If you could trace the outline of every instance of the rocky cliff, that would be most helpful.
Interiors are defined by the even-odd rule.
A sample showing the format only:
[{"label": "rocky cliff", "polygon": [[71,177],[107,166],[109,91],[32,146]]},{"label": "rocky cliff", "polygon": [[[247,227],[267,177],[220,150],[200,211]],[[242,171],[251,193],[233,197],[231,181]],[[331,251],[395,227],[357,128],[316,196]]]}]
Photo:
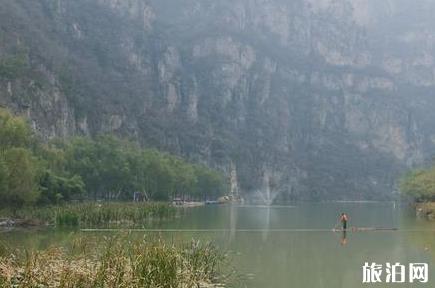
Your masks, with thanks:
[{"label": "rocky cliff", "polygon": [[403,0],[166,0],[0,0],[0,104],[28,116],[34,128],[44,139],[111,132],[136,139],[143,144],[176,153],[227,171],[233,162],[236,168],[241,191],[254,197],[266,190],[284,199],[383,199],[391,197],[397,176],[409,167],[422,164],[433,156],[435,145],[434,107],[435,69],[435,21],[431,15],[435,8],[433,1],[423,0],[413,3]]}]

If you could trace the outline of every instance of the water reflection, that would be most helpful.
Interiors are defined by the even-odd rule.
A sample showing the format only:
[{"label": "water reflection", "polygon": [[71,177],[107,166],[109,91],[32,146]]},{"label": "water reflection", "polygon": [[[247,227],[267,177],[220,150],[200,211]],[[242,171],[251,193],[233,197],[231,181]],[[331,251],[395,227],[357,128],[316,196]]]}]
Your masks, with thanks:
[{"label": "water reflection", "polygon": [[236,237],[237,227],[238,211],[237,207],[238,208],[235,204],[232,204],[230,207],[230,217],[229,215],[230,223],[229,221],[230,229],[230,243],[232,243]]},{"label": "water reflection", "polygon": [[341,246],[346,246],[347,244],[347,233],[346,235],[347,231],[345,229],[344,231],[343,229],[342,234],[340,241]]},{"label": "water reflection", "polygon": [[271,208],[270,206],[267,206],[267,208],[263,210],[265,210],[265,225],[263,228],[262,234],[262,238],[263,242],[266,242],[268,239],[270,226]]},{"label": "water reflection", "polygon": [[[158,234],[172,241],[189,241],[194,238],[203,241],[211,241],[225,250],[231,252],[233,264],[244,275],[255,275],[246,285],[251,288],[263,288],[267,287],[280,288],[295,287],[314,288],[367,287],[362,284],[361,267],[366,262],[384,263],[389,262],[406,264],[412,262],[429,264],[429,275],[435,275],[435,256],[430,254],[435,250],[435,223],[416,219],[414,213],[390,203],[303,203],[292,207],[282,206],[240,206],[236,205],[201,207],[187,210],[183,217],[167,222],[156,223],[152,228],[161,229],[180,229],[180,232],[169,232]],[[89,241],[99,241],[108,234],[95,233],[87,234],[68,231],[26,231],[7,233],[0,233],[0,240],[13,247],[22,246],[42,249],[52,244],[61,245],[72,245],[75,238],[85,235]],[[397,231],[379,231],[355,230],[331,232],[341,210],[352,216],[352,227],[399,227]],[[152,232],[135,232],[130,236],[140,238],[153,236]],[[427,285],[410,285],[405,287],[434,287],[435,278]],[[397,287],[385,285],[384,287]]]}]

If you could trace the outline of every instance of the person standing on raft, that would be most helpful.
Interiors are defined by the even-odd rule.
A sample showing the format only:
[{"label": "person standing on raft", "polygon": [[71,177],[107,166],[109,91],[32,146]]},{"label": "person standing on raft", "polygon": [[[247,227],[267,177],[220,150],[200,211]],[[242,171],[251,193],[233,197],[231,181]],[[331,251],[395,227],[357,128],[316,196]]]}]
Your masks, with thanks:
[{"label": "person standing on raft", "polygon": [[347,230],[347,224],[349,220],[349,218],[346,213],[341,213],[340,217],[339,219],[342,225],[342,230],[345,231]]}]

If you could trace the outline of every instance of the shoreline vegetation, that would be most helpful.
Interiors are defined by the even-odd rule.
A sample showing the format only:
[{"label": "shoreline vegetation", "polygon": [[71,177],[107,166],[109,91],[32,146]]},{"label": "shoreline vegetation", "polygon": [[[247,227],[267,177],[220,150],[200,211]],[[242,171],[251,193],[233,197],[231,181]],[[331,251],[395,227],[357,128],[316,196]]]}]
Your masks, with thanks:
[{"label": "shoreline vegetation", "polygon": [[433,201],[431,202],[419,203],[415,203],[414,205],[417,217],[424,217],[430,220],[434,220],[435,218],[435,202]]},{"label": "shoreline vegetation", "polygon": [[234,272],[230,270],[227,255],[223,254],[213,245],[194,241],[175,245],[159,239],[155,240],[130,240],[128,235],[124,237],[118,236],[107,238],[101,243],[90,244],[88,239],[78,238],[70,249],[54,247],[44,251],[32,252],[20,250],[10,251],[6,248],[0,249],[0,287],[20,287],[24,288],[37,287],[80,287],[84,288],[99,287],[113,288],[118,287],[182,288],[199,287],[223,287],[234,278]]},{"label": "shoreline vegetation", "polygon": [[407,175],[403,176],[400,182],[400,190],[402,194],[413,199],[414,203],[414,207],[416,211],[416,216],[423,216],[429,219],[435,219],[435,166],[425,169],[420,169],[411,171]]},{"label": "shoreline vegetation", "polygon": [[[110,135],[102,135],[94,137],[73,137],[69,139],[56,139],[46,142],[38,139],[24,118],[15,116],[7,110],[0,108],[0,227],[51,225],[57,228],[133,228],[147,226],[153,221],[170,220],[176,218],[180,210],[170,204],[173,199],[203,202],[210,199],[217,199],[228,191],[228,186],[222,173],[203,165],[191,163],[179,157],[153,149],[144,148],[133,142]],[[126,237],[104,237],[105,241],[95,241],[94,247],[89,248],[88,239],[83,237],[77,241],[74,250],[63,247],[53,247],[47,250],[9,249],[0,243],[0,287],[79,287],[83,288],[100,287],[123,287],[178,288],[221,287],[229,281],[231,273],[222,272],[228,268],[225,255],[212,245],[196,242],[180,244],[168,243],[162,240],[136,241]]]},{"label": "shoreline vegetation", "polygon": [[14,115],[7,110],[0,108],[0,208],[14,208],[55,205],[80,201],[100,200],[107,201],[146,201],[169,202],[175,198],[204,201],[210,199],[217,199],[228,191],[228,185],[222,173],[203,165],[191,163],[177,156],[154,149],[144,148],[133,142],[110,135],[101,135],[94,137],[73,137],[66,139],[54,139],[47,142],[42,141],[35,136],[25,119]]},{"label": "shoreline vegetation", "polygon": [[176,217],[177,209],[168,203],[150,203],[144,202],[136,203],[132,202],[128,203],[112,202],[89,202],[84,203],[71,203],[63,205],[39,207],[26,207],[16,210],[9,210],[5,209],[0,211],[0,227],[8,227],[21,226],[25,227],[36,226],[53,226],[58,227],[103,228],[114,227],[131,228],[144,226],[151,221],[156,221],[173,219]]}]

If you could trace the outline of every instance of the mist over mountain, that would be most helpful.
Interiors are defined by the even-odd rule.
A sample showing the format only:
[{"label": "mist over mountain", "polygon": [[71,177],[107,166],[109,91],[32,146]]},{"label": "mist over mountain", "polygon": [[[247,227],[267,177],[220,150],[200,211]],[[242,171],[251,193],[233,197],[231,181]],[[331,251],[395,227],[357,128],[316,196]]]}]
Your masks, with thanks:
[{"label": "mist over mountain", "polygon": [[71,0],[0,0],[0,104],[29,117],[33,127],[43,139],[104,133],[112,133],[137,140],[143,145],[174,153],[228,172],[232,164],[236,167],[241,193],[254,197],[257,191],[269,189],[284,199],[387,199],[392,197],[397,177],[408,168],[430,161],[435,151],[435,25],[433,1],[375,0]]}]

